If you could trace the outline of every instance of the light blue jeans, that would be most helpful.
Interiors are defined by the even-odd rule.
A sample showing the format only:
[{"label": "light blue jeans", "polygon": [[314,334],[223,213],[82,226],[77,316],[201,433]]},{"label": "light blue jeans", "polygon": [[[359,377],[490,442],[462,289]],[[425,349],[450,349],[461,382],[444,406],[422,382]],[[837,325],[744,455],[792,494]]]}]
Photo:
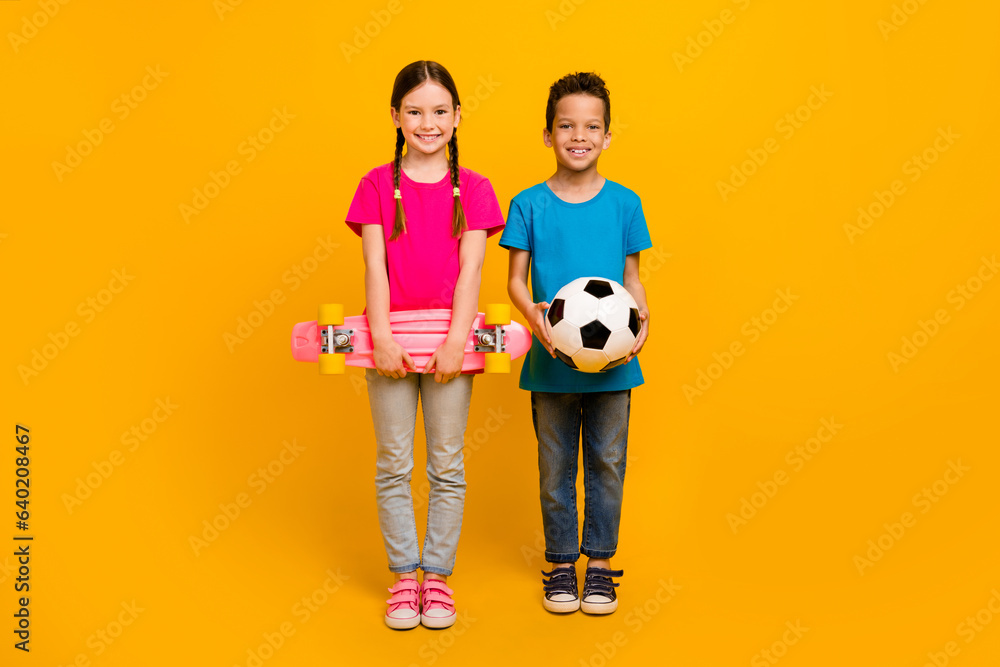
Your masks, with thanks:
[{"label": "light blue jeans", "polygon": [[[377,449],[376,476],[376,495],[380,526],[391,571],[397,573],[414,571],[418,568],[431,573],[450,576],[455,561],[462,520],[466,488],[463,449],[471,395],[473,375],[464,374],[444,384],[434,382],[434,374],[407,373],[404,378],[396,379],[381,376],[373,369],[366,369],[366,378]],[[430,487],[427,502],[427,526],[422,559],[420,555],[411,485],[417,402],[422,404],[427,450],[426,472]]]}]

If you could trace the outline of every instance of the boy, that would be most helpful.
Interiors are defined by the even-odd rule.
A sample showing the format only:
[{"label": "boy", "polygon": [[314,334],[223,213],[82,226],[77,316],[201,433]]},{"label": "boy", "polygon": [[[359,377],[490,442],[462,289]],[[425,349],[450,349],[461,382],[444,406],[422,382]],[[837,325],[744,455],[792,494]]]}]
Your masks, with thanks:
[{"label": "boy", "polygon": [[[519,387],[531,391],[532,416],[539,449],[540,495],[549,572],[545,572],[543,607],[552,612],[612,613],[618,606],[613,579],[624,572],[611,569],[610,559],[616,553],[621,510],[631,389],[644,381],[637,361],[631,360],[640,351],[648,335],[649,315],[644,288],[639,278],[639,253],[652,246],[638,195],[598,174],[597,160],[610,143],[610,98],[603,80],[594,73],[575,73],[565,76],[550,87],[543,140],[556,156],[556,172],[546,181],[521,192],[512,201],[500,245],[510,250],[508,294],[535,334],[522,369]],[[621,282],[639,305],[642,328],[626,363],[602,373],[580,373],[556,358],[545,313],[552,296],[565,284],[581,276],[601,276]],[[581,428],[586,493],[582,544],[579,538],[575,486]],[[575,564],[581,553],[589,557],[581,601],[577,585]],[[532,292],[526,284],[530,265]]]}]

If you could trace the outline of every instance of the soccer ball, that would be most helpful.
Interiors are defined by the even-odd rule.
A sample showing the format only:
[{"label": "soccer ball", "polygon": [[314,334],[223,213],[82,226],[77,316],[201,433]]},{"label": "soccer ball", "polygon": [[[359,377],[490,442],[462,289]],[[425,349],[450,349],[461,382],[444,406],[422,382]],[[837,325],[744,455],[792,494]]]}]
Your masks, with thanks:
[{"label": "soccer ball", "polygon": [[636,302],[624,287],[615,281],[598,277],[581,277],[563,286],[552,300],[546,316],[551,327],[551,338],[557,356],[570,367],[583,372],[593,373],[605,371],[623,363],[631,350],[640,331],[639,311]]}]

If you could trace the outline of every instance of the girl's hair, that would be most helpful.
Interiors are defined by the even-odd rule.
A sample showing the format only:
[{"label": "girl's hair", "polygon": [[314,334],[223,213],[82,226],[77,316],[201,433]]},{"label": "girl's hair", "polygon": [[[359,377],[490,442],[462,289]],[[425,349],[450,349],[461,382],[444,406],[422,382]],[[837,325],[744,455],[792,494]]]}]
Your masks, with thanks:
[{"label": "girl's hair", "polygon": [[602,100],[604,108],[603,120],[605,125],[604,130],[608,133],[610,126],[610,94],[603,79],[595,73],[577,72],[565,76],[551,85],[546,110],[546,128],[552,132],[557,102],[566,95],[581,94],[592,96]]},{"label": "girl's hair", "polygon": [[[437,62],[420,60],[409,64],[398,73],[393,86],[390,106],[400,112],[402,99],[406,94],[429,79],[438,83],[451,94],[454,108],[460,107],[460,100],[456,86],[449,72]],[[466,220],[459,193],[459,174],[457,132],[456,127],[448,144],[449,164],[451,182],[453,187],[454,197],[452,236],[457,237],[467,228]],[[400,192],[401,159],[405,142],[402,130],[397,127],[395,153],[393,165],[393,180],[395,192]],[[397,196],[395,220],[390,242],[406,232],[406,222],[401,197]]]}]

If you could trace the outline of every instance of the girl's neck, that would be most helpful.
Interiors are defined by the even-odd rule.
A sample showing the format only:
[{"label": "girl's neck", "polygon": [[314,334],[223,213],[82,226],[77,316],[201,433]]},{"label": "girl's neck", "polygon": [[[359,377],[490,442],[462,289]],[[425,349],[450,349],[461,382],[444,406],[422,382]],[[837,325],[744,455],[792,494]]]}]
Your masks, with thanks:
[{"label": "girl's neck", "polygon": [[435,183],[445,177],[450,167],[444,149],[429,155],[415,151],[408,150],[401,159],[401,168],[413,181]]}]

